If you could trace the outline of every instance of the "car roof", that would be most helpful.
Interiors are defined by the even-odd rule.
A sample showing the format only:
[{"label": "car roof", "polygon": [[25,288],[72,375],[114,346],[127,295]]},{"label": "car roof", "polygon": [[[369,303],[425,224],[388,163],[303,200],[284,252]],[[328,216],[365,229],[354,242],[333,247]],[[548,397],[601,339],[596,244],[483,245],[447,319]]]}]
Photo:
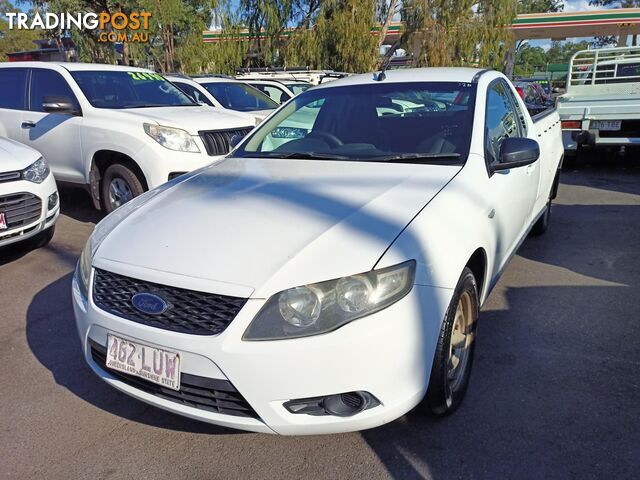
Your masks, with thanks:
[{"label": "car roof", "polygon": [[121,65],[103,64],[98,63],[54,62],[28,61],[24,62],[11,62],[1,63],[0,67],[44,68],[49,68],[55,70],[64,69],[70,71],[129,71],[152,72],[152,70],[136,67],[125,66]]},{"label": "car roof", "polygon": [[469,83],[473,82],[475,76],[487,70],[485,69],[462,67],[428,67],[426,68],[395,69],[385,71],[385,79],[380,81],[374,78],[377,72],[349,76],[327,83],[322,83],[313,89],[326,88],[334,88],[339,86],[372,84],[385,83],[404,83],[427,82],[452,82]]},{"label": "car roof", "polygon": [[205,76],[204,76],[205,77],[196,77],[192,78],[195,82],[200,83],[228,83],[232,82],[237,83],[245,83],[245,82],[229,77]]}]

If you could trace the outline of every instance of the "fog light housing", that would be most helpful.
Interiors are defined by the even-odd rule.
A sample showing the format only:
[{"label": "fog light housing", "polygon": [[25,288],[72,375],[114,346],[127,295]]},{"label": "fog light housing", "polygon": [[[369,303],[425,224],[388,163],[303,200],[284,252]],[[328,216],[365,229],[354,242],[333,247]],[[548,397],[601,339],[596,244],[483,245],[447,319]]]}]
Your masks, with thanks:
[{"label": "fog light housing", "polygon": [[55,192],[49,196],[48,199],[48,210],[52,210],[58,203],[58,192]]},{"label": "fog light housing", "polygon": [[304,414],[316,416],[324,416],[328,415],[342,417],[349,417],[357,414],[363,411],[380,405],[380,401],[374,396],[368,392],[364,391],[356,391],[338,394],[334,394],[320,397],[315,397],[291,400],[282,404],[290,413],[297,414]]}]

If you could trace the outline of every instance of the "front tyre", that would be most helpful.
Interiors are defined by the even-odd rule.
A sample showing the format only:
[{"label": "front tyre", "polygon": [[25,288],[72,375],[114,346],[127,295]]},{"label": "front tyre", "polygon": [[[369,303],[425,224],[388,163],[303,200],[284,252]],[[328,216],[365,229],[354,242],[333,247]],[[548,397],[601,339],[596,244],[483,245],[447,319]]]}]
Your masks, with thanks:
[{"label": "front tyre", "polygon": [[427,393],[420,407],[437,415],[444,415],[452,413],[462,402],[468,385],[475,346],[475,333],[479,311],[479,304],[477,284],[472,272],[469,268],[465,267],[456,287],[454,294],[445,316],[440,332]]},{"label": "front tyre", "polygon": [[133,170],[123,164],[117,163],[108,167],[103,176],[101,184],[101,195],[103,207],[107,214],[144,192],[144,188],[141,181]]}]

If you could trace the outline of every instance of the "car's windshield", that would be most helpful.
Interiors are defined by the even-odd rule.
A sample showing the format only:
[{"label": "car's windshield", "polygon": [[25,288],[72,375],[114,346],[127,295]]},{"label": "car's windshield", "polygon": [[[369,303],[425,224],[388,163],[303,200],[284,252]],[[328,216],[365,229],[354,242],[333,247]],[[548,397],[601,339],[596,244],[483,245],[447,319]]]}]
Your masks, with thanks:
[{"label": "car's windshield", "polygon": [[475,85],[470,83],[438,82],[381,83],[311,89],[296,97],[271,118],[255,130],[251,137],[232,155],[245,157],[330,159],[372,161],[416,161],[420,159],[439,163],[464,162],[468,154],[472,128],[475,94]]},{"label": "car's windshield", "polygon": [[286,86],[292,91],[294,95],[297,95],[305,91],[311,87],[311,84],[305,83],[285,83]]},{"label": "car's windshield", "polygon": [[92,106],[99,108],[116,109],[174,106],[191,106],[196,105],[189,97],[159,74],[139,71],[72,71],[71,74]]},{"label": "car's windshield", "polygon": [[213,95],[224,108],[240,111],[252,111],[261,110],[274,109],[279,106],[275,101],[255,88],[241,82],[203,82],[202,86]]}]

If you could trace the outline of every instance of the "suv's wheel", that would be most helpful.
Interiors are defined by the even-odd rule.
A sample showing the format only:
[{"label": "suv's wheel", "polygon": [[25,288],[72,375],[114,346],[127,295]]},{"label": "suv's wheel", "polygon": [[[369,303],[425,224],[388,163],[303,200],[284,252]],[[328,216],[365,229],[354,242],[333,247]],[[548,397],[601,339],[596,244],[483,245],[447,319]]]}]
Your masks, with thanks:
[{"label": "suv's wheel", "polygon": [[479,304],[476,280],[473,274],[469,268],[465,268],[459,280],[450,304],[441,327],[427,394],[420,407],[437,415],[443,415],[451,413],[459,406],[463,399],[468,385],[475,346],[475,333],[479,310]]},{"label": "suv's wheel", "polygon": [[103,207],[106,213],[110,213],[120,206],[144,192],[144,188],[136,173],[127,166],[122,164],[113,164],[106,169],[103,176],[101,184],[101,196]]}]

